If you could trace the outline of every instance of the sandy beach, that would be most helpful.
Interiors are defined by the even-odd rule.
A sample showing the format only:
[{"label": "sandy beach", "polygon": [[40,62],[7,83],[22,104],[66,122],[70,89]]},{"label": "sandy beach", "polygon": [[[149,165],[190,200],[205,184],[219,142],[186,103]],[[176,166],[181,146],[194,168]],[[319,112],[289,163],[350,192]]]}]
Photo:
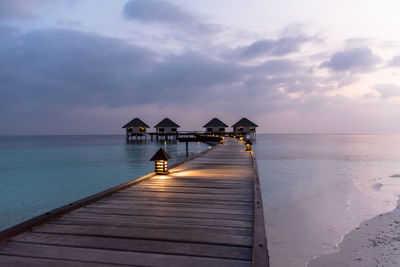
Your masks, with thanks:
[{"label": "sandy beach", "polygon": [[379,215],[362,223],[359,227],[347,234],[339,246],[339,251],[332,254],[323,255],[311,261],[308,265],[310,267],[359,266],[400,266],[400,202],[393,211]]}]

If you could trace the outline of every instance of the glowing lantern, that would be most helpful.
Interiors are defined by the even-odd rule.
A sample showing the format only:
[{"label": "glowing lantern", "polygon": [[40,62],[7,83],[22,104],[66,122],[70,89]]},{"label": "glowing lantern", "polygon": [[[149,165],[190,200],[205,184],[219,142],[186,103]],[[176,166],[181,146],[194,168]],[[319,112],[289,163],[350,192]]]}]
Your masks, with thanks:
[{"label": "glowing lantern", "polygon": [[246,146],[246,151],[249,151],[247,152],[252,151],[252,142],[249,140],[247,140],[245,144]]},{"label": "glowing lantern", "polygon": [[243,137],[240,137],[239,141],[240,139],[240,142],[242,142],[244,141]]},{"label": "glowing lantern", "polygon": [[161,148],[154,154],[154,156],[149,160],[155,162],[155,173],[158,175],[167,175],[168,173],[168,160],[171,158],[169,154]]}]

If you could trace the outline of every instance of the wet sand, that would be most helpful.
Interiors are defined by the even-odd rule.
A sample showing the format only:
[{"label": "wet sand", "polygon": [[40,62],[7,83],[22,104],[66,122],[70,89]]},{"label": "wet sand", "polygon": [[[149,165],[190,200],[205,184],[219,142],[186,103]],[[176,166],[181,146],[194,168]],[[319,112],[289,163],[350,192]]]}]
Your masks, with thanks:
[{"label": "wet sand", "polygon": [[332,254],[323,255],[311,261],[308,265],[310,267],[326,267],[349,266],[400,266],[400,201],[397,206],[393,211],[379,215],[362,223],[359,227],[347,234],[339,246],[339,251]]}]

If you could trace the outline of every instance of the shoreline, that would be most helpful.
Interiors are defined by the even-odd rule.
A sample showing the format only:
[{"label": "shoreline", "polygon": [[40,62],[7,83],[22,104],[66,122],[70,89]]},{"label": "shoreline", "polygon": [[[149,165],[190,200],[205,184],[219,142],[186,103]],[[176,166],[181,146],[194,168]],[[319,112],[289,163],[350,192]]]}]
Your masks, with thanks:
[{"label": "shoreline", "polygon": [[380,214],[368,220],[364,221],[357,227],[345,235],[341,243],[338,245],[339,251],[331,254],[326,254],[318,256],[310,260],[305,266],[312,267],[354,266],[400,266],[400,194],[397,202],[397,206],[391,211]]}]

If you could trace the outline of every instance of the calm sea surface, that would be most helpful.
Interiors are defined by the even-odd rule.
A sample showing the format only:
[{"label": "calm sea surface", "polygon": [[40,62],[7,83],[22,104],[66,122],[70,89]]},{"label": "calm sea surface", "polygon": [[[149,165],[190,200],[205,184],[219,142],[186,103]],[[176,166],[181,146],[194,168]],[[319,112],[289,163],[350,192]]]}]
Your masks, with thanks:
[{"label": "calm sea surface", "polygon": [[397,203],[397,196],[400,192],[400,166],[400,136],[392,135],[258,135],[255,147],[262,187],[268,242],[272,267],[280,266],[284,267],[299,266],[305,266],[310,259],[319,255],[331,253],[338,251],[336,245],[341,242],[343,235],[357,227],[361,222],[379,214],[394,209]]},{"label": "calm sea surface", "polygon": [[[0,137],[0,230],[50,210],[139,177],[153,171],[153,162],[148,160],[162,146],[171,156],[171,164],[184,159],[186,155],[185,143],[177,144],[166,144],[154,142],[127,144],[124,136],[39,136],[31,137]],[[190,143],[189,150],[191,155],[209,149],[207,144]]]}]

